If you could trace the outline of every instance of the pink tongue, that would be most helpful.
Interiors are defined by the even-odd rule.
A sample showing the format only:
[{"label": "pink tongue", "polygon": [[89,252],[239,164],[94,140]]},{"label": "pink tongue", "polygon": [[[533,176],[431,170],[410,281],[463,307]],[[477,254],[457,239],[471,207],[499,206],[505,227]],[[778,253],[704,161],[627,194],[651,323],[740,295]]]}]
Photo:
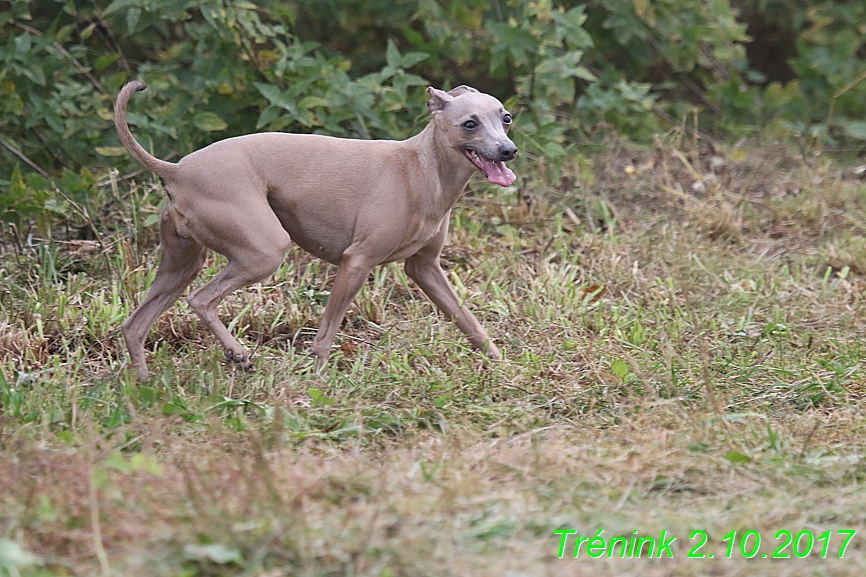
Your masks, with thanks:
[{"label": "pink tongue", "polygon": [[510,186],[516,179],[516,175],[506,166],[504,162],[495,162],[482,157],[479,154],[479,157],[486,173],[489,182],[503,186]]}]

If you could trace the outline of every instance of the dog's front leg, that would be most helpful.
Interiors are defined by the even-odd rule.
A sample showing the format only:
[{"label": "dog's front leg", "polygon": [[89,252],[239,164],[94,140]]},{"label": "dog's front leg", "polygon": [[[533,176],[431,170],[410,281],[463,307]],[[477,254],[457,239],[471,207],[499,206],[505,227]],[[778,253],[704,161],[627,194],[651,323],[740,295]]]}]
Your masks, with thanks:
[{"label": "dog's front leg", "polygon": [[445,315],[456,321],[457,325],[468,337],[473,347],[481,350],[490,358],[499,360],[503,356],[491,340],[485,329],[469,310],[460,304],[458,297],[449,283],[440,265],[439,255],[447,233],[447,215],[445,221],[434,239],[420,251],[411,257],[406,259],[405,268],[407,275],[415,281],[424,292]]},{"label": "dog's front leg", "polygon": [[457,296],[448,282],[446,277],[439,264],[438,257],[434,260],[421,258],[416,255],[407,260],[405,268],[406,272],[445,315],[456,321],[457,325],[468,337],[473,347],[482,350],[490,359],[502,359],[501,353],[491,340],[487,332],[480,323],[468,309],[460,304]]},{"label": "dog's front leg", "polygon": [[327,302],[322,322],[311,347],[318,358],[317,365],[317,372],[321,372],[326,365],[333,340],[349,306],[367,279],[373,268],[379,263],[378,259],[371,258],[361,250],[351,246],[343,255],[338,271]]}]

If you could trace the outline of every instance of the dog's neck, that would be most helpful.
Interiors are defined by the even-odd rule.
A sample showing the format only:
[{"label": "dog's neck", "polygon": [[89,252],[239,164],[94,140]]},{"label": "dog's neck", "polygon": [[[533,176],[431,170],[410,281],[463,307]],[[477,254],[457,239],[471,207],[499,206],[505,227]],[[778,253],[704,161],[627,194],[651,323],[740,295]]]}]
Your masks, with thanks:
[{"label": "dog's neck", "polygon": [[438,126],[438,120],[433,118],[422,132],[406,141],[417,150],[422,170],[427,178],[434,177],[437,182],[435,203],[443,215],[454,206],[462,194],[468,182],[475,170],[463,157],[463,153],[451,143],[445,130]]}]

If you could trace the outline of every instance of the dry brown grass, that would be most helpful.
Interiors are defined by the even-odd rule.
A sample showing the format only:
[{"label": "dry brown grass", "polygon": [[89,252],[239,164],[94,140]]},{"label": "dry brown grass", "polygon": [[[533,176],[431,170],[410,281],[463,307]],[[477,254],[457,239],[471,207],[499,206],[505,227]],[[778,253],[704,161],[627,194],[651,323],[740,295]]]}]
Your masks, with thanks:
[{"label": "dry brown grass", "polygon": [[[217,552],[236,552],[256,574],[279,575],[759,575],[860,575],[866,567],[865,547],[855,538],[844,559],[746,560],[737,554],[731,559],[686,559],[692,529],[704,529],[712,538],[705,551],[724,557],[721,536],[733,529],[759,531],[767,542],[780,529],[821,531],[863,527],[862,496],[844,464],[828,461],[817,467],[795,461],[780,467],[770,462],[739,464],[695,450],[694,445],[722,443],[750,425],[723,425],[712,418],[660,404],[613,428],[548,427],[502,439],[490,439],[472,429],[456,429],[448,436],[421,434],[379,452],[317,444],[289,448],[257,434],[216,436],[196,441],[175,436],[156,420],[134,431],[147,437],[151,447],[123,457],[107,439],[73,451],[31,446],[3,454],[2,504],[5,511],[23,522],[15,530],[54,570],[79,575],[99,573],[93,530],[94,509],[98,512],[101,542],[114,575],[175,574],[183,564],[205,574],[235,573],[237,565],[220,566],[206,560],[209,549],[192,547],[204,535]],[[562,525],[592,536],[603,527],[605,536],[667,533],[677,537],[673,559],[601,559],[557,557],[558,537],[551,532]],[[802,443],[813,426],[813,416],[791,419],[778,431],[781,436]],[[822,436],[841,434],[847,421],[862,423],[860,416],[841,411],[821,421]]]}]

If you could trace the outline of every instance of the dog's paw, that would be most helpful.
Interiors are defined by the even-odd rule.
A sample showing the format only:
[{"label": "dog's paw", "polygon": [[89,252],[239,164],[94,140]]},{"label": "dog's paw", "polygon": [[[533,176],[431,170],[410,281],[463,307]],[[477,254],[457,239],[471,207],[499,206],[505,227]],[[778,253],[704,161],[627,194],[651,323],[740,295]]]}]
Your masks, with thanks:
[{"label": "dog's paw", "polygon": [[239,353],[235,353],[227,348],[224,352],[227,359],[231,361],[238,367],[245,370],[248,370],[252,368],[252,364],[250,360],[249,356],[246,352],[242,351]]},{"label": "dog's paw", "polygon": [[134,369],[134,373],[135,379],[139,382],[146,382],[150,377],[149,369],[145,366],[140,366],[135,368]]},{"label": "dog's paw", "polygon": [[490,359],[495,360],[502,360],[502,354],[493,342],[489,339],[488,339],[479,344],[475,344],[474,347],[475,349],[480,351],[484,354]]},{"label": "dog's paw", "polygon": [[492,343],[488,343],[486,350],[484,351],[486,355],[489,359],[496,360],[502,360],[502,355],[498,348],[494,345]]}]

